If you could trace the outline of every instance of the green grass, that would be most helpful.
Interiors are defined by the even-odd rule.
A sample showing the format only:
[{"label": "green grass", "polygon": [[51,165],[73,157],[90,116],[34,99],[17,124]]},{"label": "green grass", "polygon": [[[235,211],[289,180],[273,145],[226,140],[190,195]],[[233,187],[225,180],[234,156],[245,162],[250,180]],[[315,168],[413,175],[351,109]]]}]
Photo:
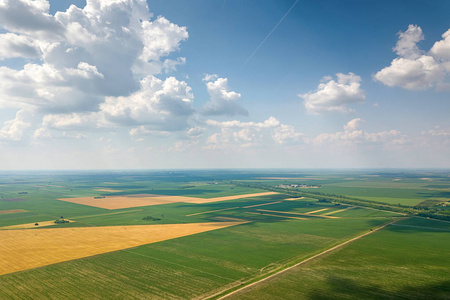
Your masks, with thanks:
[{"label": "green grass", "polygon": [[399,222],[373,234],[356,241],[328,255],[316,259],[306,264],[288,271],[274,278],[229,297],[229,299],[265,299],[276,298],[283,294],[282,299],[450,299],[450,223],[417,218],[413,218]]}]

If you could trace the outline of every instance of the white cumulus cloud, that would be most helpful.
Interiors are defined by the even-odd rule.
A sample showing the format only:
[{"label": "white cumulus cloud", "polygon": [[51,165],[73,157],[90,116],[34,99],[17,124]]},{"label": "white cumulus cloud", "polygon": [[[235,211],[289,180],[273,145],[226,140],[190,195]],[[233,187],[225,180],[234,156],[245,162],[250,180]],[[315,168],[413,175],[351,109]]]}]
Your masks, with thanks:
[{"label": "white cumulus cloud", "polygon": [[154,18],[145,0],[87,0],[83,9],[73,5],[66,10],[50,14],[48,0],[0,0],[0,26],[5,33],[0,34],[0,59],[19,58],[27,59],[23,67],[16,69],[0,66],[0,107],[12,107],[34,111],[42,116],[42,136],[47,130],[91,127],[149,125],[159,129],[180,130],[186,128],[186,120],[193,112],[192,104],[193,96],[187,84],[172,77],[161,79],[154,77],[173,71],[187,60],[183,57],[169,57],[175,52],[179,51],[181,42],[188,38],[187,28],[173,23],[162,16]]},{"label": "white cumulus cloud", "polygon": [[241,94],[230,90],[227,78],[220,78],[216,75],[206,74],[203,80],[206,82],[207,91],[210,96],[210,101],[205,104],[202,109],[202,113],[206,115],[226,115],[230,116],[239,115],[248,115],[248,111],[240,105],[237,101],[241,98]]},{"label": "white cumulus cloud", "polygon": [[209,136],[206,141],[206,149],[229,148],[237,148],[259,146],[269,146],[277,144],[297,143],[302,142],[303,134],[295,131],[295,129],[290,125],[283,124],[273,116],[262,122],[242,122],[237,120],[221,122],[213,120],[208,120],[204,123],[211,127],[216,127],[220,129],[220,132],[217,132]]},{"label": "white cumulus cloud", "polygon": [[374,79],[379,81],[386,85],[391,87],[396,86],[411,90],[421,90],[433,88],[441,89],[449,86],[447,78],[450,71],[450,55],[447,53],[450,48],[450,30],[442,35],[443,40],[437,41],[428,53],[422,50],[418,47],[418,43],[425,38],[420,27],[416,25],[409,25],[407,31],[398,33],[399,39],[396,45],[393,49],[399,57],[392,60],[391,65],[382,69],[374,75]]},{"label": "white cumulus cloud", "polygon": [[350,112],[354,111],[347,105],[364,102],[365,98],[365,94],[360,86],[361,78],[353,73],[349,72],[348,74],[336,73],[337,81],[328,76],[323,78],[323,82],[319,84],[317,90],[313,92],[309,92],[304,94],[300,94],[299,97],[303,98],[303,103],[308,113],[317,114],[328,112]]},{"label": "white cumulus cloud", "polygon": [[311,141],[316,145],[327,145],[328,148],[331,145],[348,146],[352,146],[360,144],[363,145],[378,144],[382,145],[397,144],[403,144],[407,142],[406,136],[397,130],[391,130],[372,133],[360,129],[360,127],[364,121],[361,118],[357,118],[350,121],[345,125],[343,127],[344,131],[333,133],[324,133],[319,135]]}]

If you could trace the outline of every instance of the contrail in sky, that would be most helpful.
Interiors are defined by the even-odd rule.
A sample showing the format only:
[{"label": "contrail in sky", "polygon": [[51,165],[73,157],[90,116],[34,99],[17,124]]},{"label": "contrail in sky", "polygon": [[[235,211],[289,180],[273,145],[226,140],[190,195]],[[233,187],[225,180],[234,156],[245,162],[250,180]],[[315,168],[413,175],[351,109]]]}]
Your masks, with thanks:
[{"label": "contrail in sky", "polygon": [[296,0],[295,2],[286,13],[274,27],[259,45],[249,57],[248,57],[243,66],[245,66],[252,58],[258,51],[261,47],[266,41],[270,36],[277,28],[283,21],[287,16],[300,0]]}]

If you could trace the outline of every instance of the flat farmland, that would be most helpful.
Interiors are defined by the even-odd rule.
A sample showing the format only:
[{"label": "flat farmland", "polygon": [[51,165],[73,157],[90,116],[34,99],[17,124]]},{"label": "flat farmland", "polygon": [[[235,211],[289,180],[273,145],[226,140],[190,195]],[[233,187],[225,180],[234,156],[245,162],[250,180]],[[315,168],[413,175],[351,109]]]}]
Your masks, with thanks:
[{"label": "flat farmland", "polygon": [[275,298],[283,293],[283,299],[450,299],[450,223],[418,218],[411,218],[391,225],[325,256],[298,267],[227,297],[225,299],[264,299]]},{"label": "flat farmland", "polygon": [[[361,195],[361,189],[382,191],[382,187],[376,184],[391,181],[389,188],[395,188],[396,181],[382,177],[365,177],[360,174],[347,175],[303,174],[297,180],[293,174],[274,173],[185,171],[179,172],[145,172],[80,174],[75,172],[45,175],[34,174],[0,177],[2,188],[0,192],[0,257],[5,258],[0,264],[0,299],[112,299],[192,299],[215,298],[277,272],[393,221],[401,220],[405,215],[401,213],[334,202],[320,201],[312,194],[307,197],[296,197],[278,192],[235,184],[234,178],[243,183],[264,181],[256,178],[269,177],[267,187],[289,180],[296,183],[315,182],[321,187],[310,190],[318,191],[335,186]],[[433,221],[433,228],[441,223],[436,236],[409,234],[410,230],[430,227],[426,219],[413,218],[414,222],[401,221],[363,239],[375,237],[388,229],[435,247],[442,252],[447,246],[442,238],[447,232],[446,222]],[[283,290],[267,294],[274,299],[277,294],[287,298],[297,296],[299,282]],[[430,254],[423,264],[435,268],[437,256],[419,247],[413,259]],[[374,242],[369,246],[379,250],[365,251],[374,259],[386,260],[381,254],[390,252]],[[419,277],[423,286],[441,281],[440,271]],[[444,181],[440,176],[433,184],[432,194],[443,193]],[[394,253],[406,248],[392,236],[388,241]],[[320,259],[321,260],[350,248],[356,241]],[[414,192],[422,192],[430,182],[425,180]],[[405,188],[419,180],[403,178]],[[327,276],[337,272],[327,265],[323,272]],[[60,218],[69,219],[70,223],[56,224],[52,221]],[[356,268],[359,262],[348,261],[348,267]],[[400,285],[403,281],[394,276],[390,279]],[[360,181],[359,187],[341,186],[352,182],[356,185]],[[362,295],[361,291],[349,291],[348,294]],[[364,267],[370,273],[372,266],[368,263]],[[262,294],[255,290],[256,297],[265,298]],[[402,194],[407,199],[411,196],[422,194]],[[105,202],[101,205],[92,205],[96,201]],[[352,255],[343,255],[343,260],[349,259]],[[306,265],[316,263],[316,258]],[[26,225],[33,228],[19,229]],[[443,203],[447,198],[441,195]],[[372,197],[383,196],[379,193]]]},{"label": "flat farmland", "polygon": [[[197,233],[242,224],[237,222],[216,222],[212,223],[168,224],[162,225],[126,226],[63,228],[36,230],[29,229],[11,230],[0,230],[0,255],[2,259],[0,263],[0,275],[6,274],[79,258],[120,250]],[[12,229],[23,228],[17,226]]]}]

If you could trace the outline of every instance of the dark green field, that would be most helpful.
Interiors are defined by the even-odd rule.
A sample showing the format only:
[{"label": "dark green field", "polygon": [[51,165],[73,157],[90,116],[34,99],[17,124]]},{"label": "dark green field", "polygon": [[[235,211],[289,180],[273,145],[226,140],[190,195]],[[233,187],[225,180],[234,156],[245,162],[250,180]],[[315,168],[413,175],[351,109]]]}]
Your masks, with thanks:
[{"label": "dark green field", "polygon": [[[178,203],[110,210],[65,202],[56,199],[70,197],[145,194],[178,195],[207,198],[265,192],[264,188],[248,188],[234,183],[267,182],[267,186],[296,183],[321,186],[310,190],[369,198],[404,199],[408,205],[440,197],[439,202],[431,202],[432,206],[446,204],[445,182],[450,182],[448,174],[418,174],[413,178],[402,173],[393,175],[395,182],[388,175],[367,177],[363,174],[339,174],[274,171],[175,171],[143,172],[92,172],[4,173],[0,174],[0,227],[53,220],[63,217],[75,222],[48,226],[69,227],[169,224],[230,221],[236,219],[250,222],[245,224],[51,265],[0,276],[0,299],[164,299],[183,299],[216,297],[281,270],[332,247],[390,222],[404,218],[405,214],[366,207],[319,201],[314,196],[292,201],[284,200],[292,196],[280,194],[201,204]],[[394,224],[354,242],[331,254],[314,260],[302,267],[281,275],[254,289],[245,290],[238,297],[294,299],[369,298],[384,295],[395,298],[405,291],[405,299],[414,298],[413,294],[443,297],[449,293],[444,285],[450,280],[450,243],[450,223],[419,218],[411,218]],[[296,180],[266,180],[262,177],[298,177]],[[1,214],[1,212],[20,208],[27,211]],[[97,189],[113,189],[117,192],[102,192]],[[430,195],[422,195],[426,189]],[[32,230],[46,230],[41,227]]]}]

